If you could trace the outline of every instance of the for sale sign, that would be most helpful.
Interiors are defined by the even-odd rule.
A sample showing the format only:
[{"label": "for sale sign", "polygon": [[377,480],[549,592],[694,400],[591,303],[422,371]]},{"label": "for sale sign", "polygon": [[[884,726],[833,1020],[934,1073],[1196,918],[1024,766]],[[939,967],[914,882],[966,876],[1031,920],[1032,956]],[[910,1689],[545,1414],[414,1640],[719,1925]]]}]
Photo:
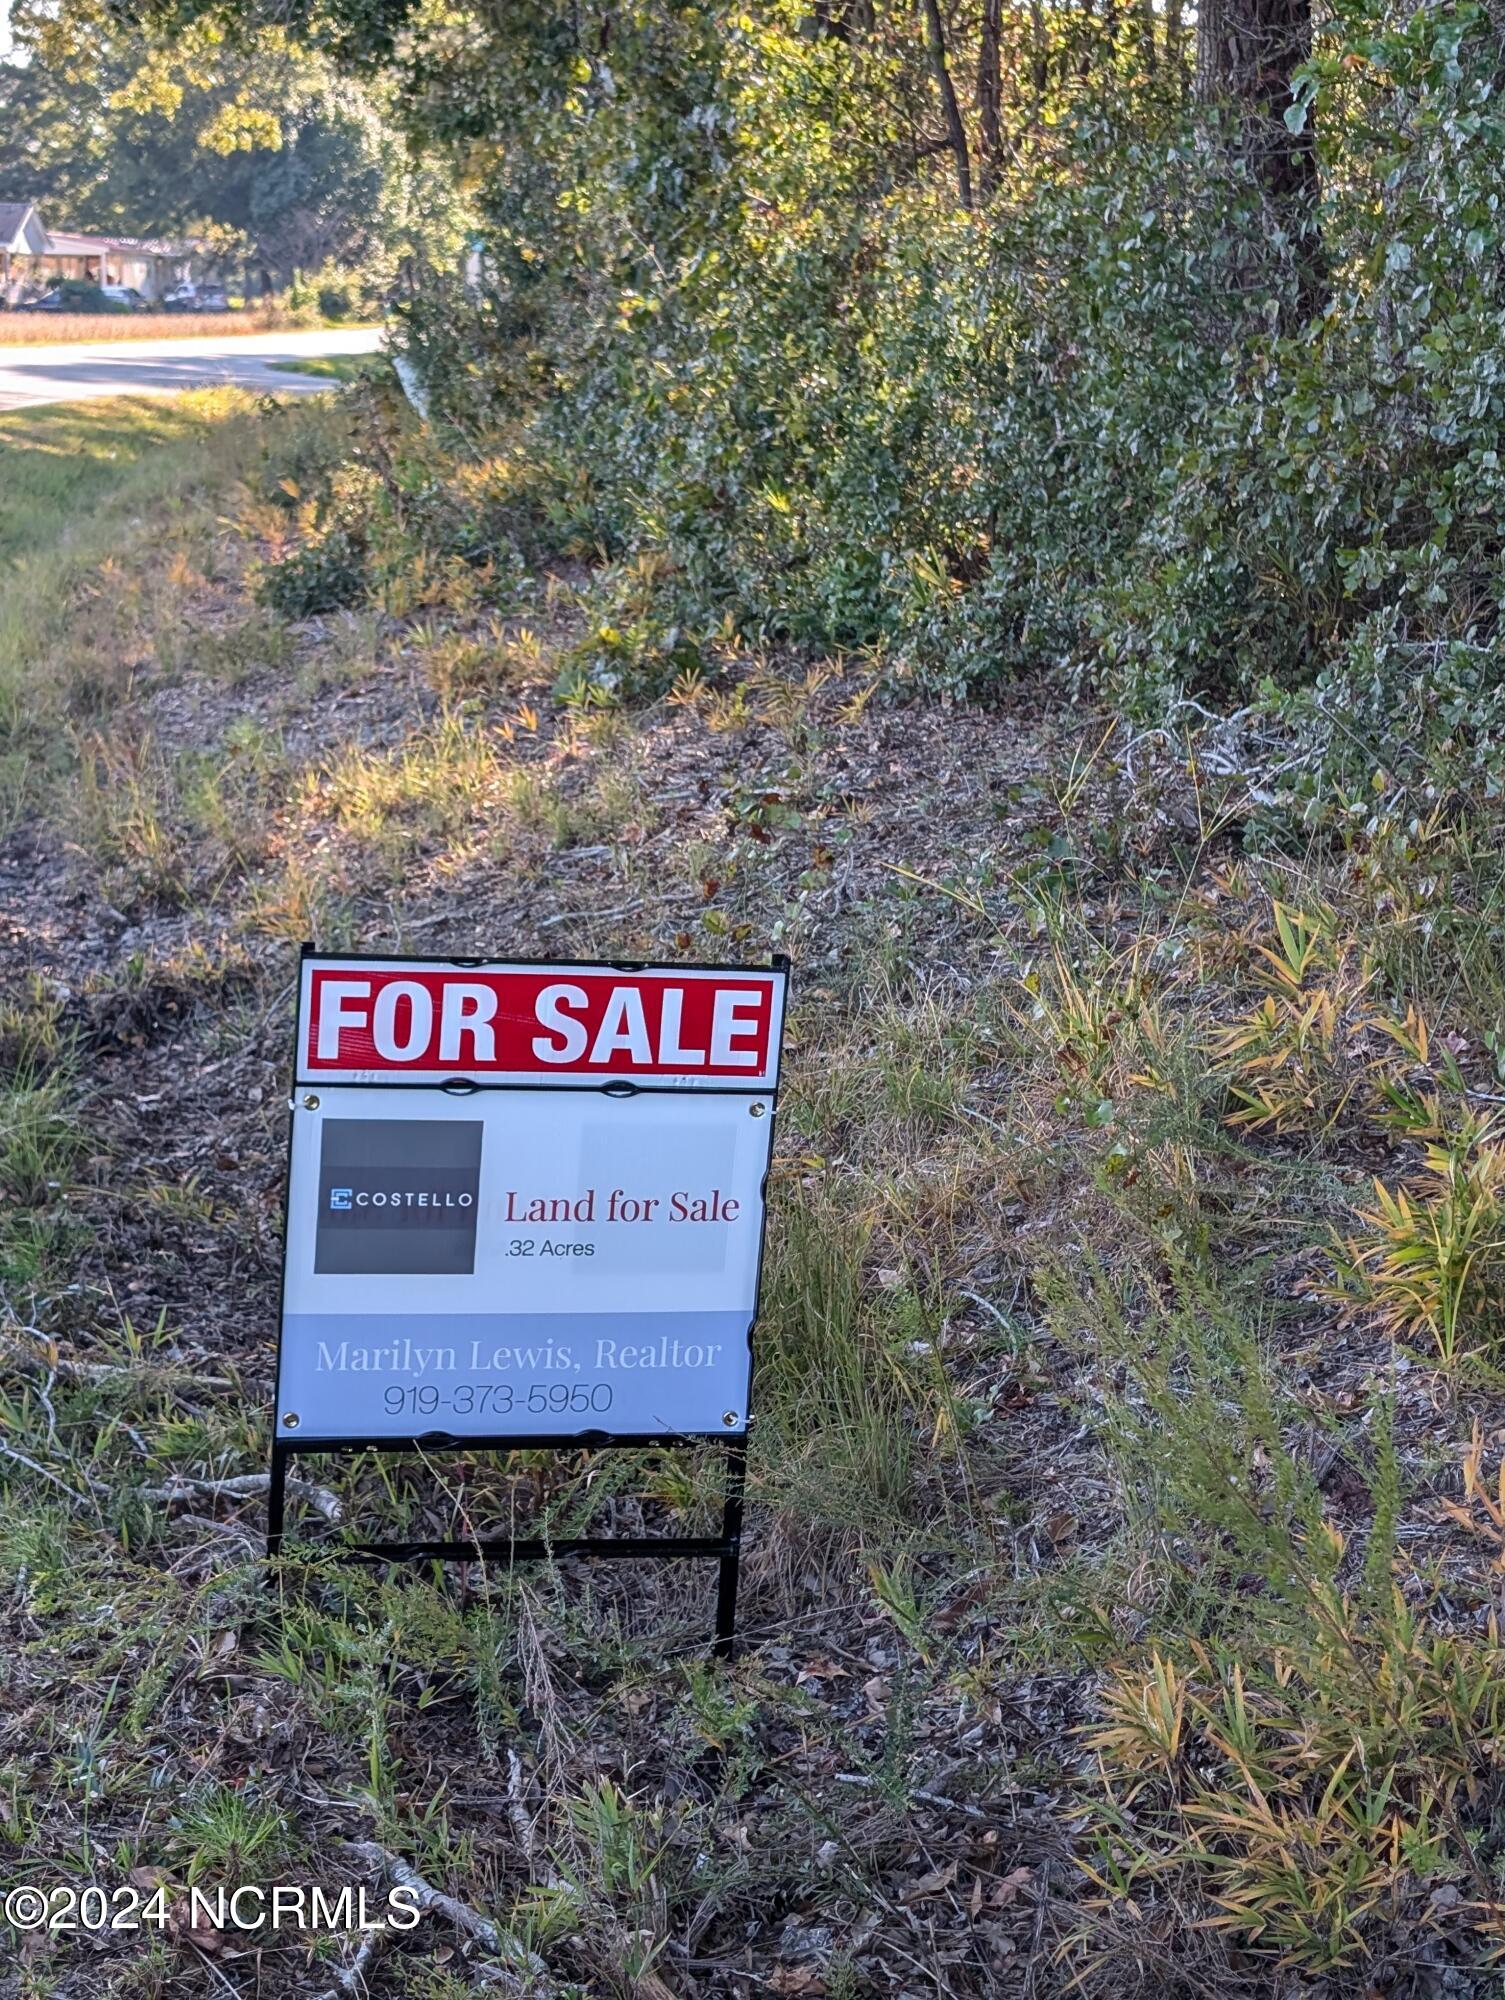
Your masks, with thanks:
[{"label": "for sale sign", "polygon": [[782,972],[521,964],[462,966],[416,961],[307,958],[304,962],[298,1044],[299,1082],[441,1082],[462,1076],[479,1082],[591,1087],[613,1080],[688,1088],[773,1088],[776,1073],[785,977]]},{"label": "for sale sign", "polygon": [[293,1118],[277,1414],[279,1435],[300,1444],[425,1438],[735,1436],[745,1432],[785,978],[784,971],[498,965],[309,958],[304,961]]}]

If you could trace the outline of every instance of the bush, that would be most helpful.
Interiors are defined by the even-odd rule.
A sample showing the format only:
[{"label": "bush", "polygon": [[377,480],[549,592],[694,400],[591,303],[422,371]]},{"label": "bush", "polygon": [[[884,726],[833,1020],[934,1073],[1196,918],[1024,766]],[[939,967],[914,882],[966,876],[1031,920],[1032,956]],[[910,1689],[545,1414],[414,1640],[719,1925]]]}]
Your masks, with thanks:
[{"label": "bush", "polygon": [[1280,817],[1313,826],[1348,820],[1362,824],[1382,805],[1393,810],[1403,800],[1422,815],[1459,796],[1497,798],[1505,787],[1505,675],[1494,636],[1408,638],[1397,606],[1373,614],[1347,638],[1336,660],[1320,669],[1310,685],[1288,688],[1268,680],[1260,691],[1259,706],[1284,728],[1289,746],[1271,786],[1269,805]]},{"label": "bush", "polygon": [[1233,128],[1104,66],[1021,133],[998,188],[968,213],[939,174],[900,171],[880,101],[910,74],[902,42],[813,41],[776,6],[711,27],[688,14],[614,52],[609,89],[584,70],[530,102],[527,148],[511,150],[489,186],[489,281],[482,297],[413,302],[406,332],[444,434],[464,450],[506,422],[568,503],[571,535],[608,556],[662,558],[664,629],[708,629],[729,615],[741,631],[821,648],[878,645],[921,684],[957,694],[1043,667],[1096,683],[1133,719],[1161,719],[1178,701],[1311,703],[1329,752],[1302,745],[1318,790],[1347,758],[1322,716],[1426,682],[1429,726],[1447,769],[1493,767],[1505,509],[1497,192],[1505,148],[1495,27],[1478,6],[1433,0],[1405,18],[1342,9],[1300,81],[1292,122],[1315,114],[1325,150],[1321,229],[1327,300],[1310,316],[1302,269]]},{"label": "bush", "polygon": [[357,606],[366,600],[370,584],[369,552],[364,535],[357,528],[331,524],[261,573],[257,589],[258,600],[287,619],[301,619]]},{"label": "bush", "polygon": [[441,598],[450,604],[509,606],[526,594],[530,557],[538,554],[549,496],[548,482],[529,461],[500,448],[457,462],[417,427],[389,378],[354,383],[332,410],[299,412],[299,421],[271,434],[263,471],[264,497],[292,516],[300,538],[290,554],[263,571],[258,586],[262,599],[287,616],[303,617],[377,598],[398,612]]}]

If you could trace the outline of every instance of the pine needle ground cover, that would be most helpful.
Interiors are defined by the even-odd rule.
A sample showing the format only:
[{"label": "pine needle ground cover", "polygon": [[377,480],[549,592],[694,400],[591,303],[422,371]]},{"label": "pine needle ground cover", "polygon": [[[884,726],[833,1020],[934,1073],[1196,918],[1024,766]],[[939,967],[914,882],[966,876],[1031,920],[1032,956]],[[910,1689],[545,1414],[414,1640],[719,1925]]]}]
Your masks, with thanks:
[{"label": "pine needle ground cover", "polygon": [[[516,469],[485,456],[440,461],[378,384],[289,409],[186,401],[150,456],[137,408],[100,407],[75,451],[94,469],[58,503],[67,533],[11,536],[0,630],[8,830],[0,853],[0,1879],[164,1888],[171,1919],[160,1933],[11,1937],[5,1991],[25,1995],[1487,1995],[1498,1989],[1504,1657],[1496,1624],[1505,1561],[1505,996],[1496,809],[1471,795],[1420,806],[1379,788],[1365,817],[1319,839],[1270,827],[1256,773],[1216,740],[1134,735],[1110,716],[1023,681],[990,709],[919,699],[881,656],[768,652],[729,627],[633,709],[581,685],[581,645],[630,644],[631,595],[651,578],[612,580],[630,621],[602,640],[587,553],[545,555],[486,522],[514,517]],[[716,1503],[716,1467],[690,1455],[312,1460],[295,1492],[301,1542],[270,1571],[261,1557],[295,947],[795,962],[795,1001],[777,1140],[743,1603],[744,1648],[729,1670],[707,1664],[711,1579],[677,1565],[367,1571],[330,1558],[344,1536],[694,1532]],[[339,1930],[241,1932],[188,1922],[195,1884],[369,1883],[407,1873],[450,1900],[371,1945]],[[46,462],[60,418],[13,419],[0,437],[0,493]]]}]

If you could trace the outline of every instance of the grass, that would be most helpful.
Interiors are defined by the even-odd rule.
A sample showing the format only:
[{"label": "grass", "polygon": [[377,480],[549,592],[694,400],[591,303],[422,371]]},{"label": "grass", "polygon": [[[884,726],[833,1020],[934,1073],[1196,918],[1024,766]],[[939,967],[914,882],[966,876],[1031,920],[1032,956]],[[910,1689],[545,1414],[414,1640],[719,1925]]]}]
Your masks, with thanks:
[{"label": "grass", "polygon": [[[342,404],[260,414],[234,400],[31,415],[2,434],[47,532],[11,515],[10,735],[41,767],[17,795],[9,1006],[0,1010],[0,1621],[0,1851],[17,1879],[161,1877],[171,1887],[418,1873],[476,1915],[428,1920],[361,1966],[375,1993],[728,2000],[743,1993],[1279,1997],[1391,1990],[1438,1954],[1466,2000],[1497,1988],[1504,1661],[1496,1620],[1505,1504],[1497,883],[1488,810],[1473,801],[1425,844],[1379,819],[1338,849],[1247,851],[1211,832],[1241,795],[1177,758],[1147,806],[1044,701],[999,715],[921,705],[845,660],[797,670],[729,643],[714,673],[635,713],[550,698],[593,608],[577,562],[523,578],[453,556],[443,472],[392,399],[374,441]],[[293,1497],[299,1551],[268,1573],[259,1548],[273,1345],[292,947],[307,936],[328,947],[696,961],[790,950],[796,966],[760,1328],[740,1662],[707,1664],[708,1578],[652,1564],[375,1572],[323,1559],[343,1534],[707,1532],[720,1490],[709,1452],[308,1460]],[[352,448],[395,467],[403,519],[366,518],[375,559],[426,571],[420,607],[381,599],[291,622],[257,599],[257,575],[314,535]],[[20,1991],[173,1991],[208,1952],[175,1936],[27,1959]],[[312,1955],[265,1952],[264,1991],[322,1996],[354,1964],[355,1939],[319,1934]],[[1416,869],[1448,883],[1449,946],[1414,924]]]},{"label": "grass", "polygon": [[58,768],[68,730],[91,719],[147,657],[170,656],[174,638],[173,600],[213,567],[219,507],[264,449],[252,399],[237,391],[215,389],[172,398],[105,399],[80,405],[49,406],[0,417],[0,715],[0,796],[16,797],[25,772]]},{"label": "grass", "polygon": [[390,363],[377,354],[298,358],[277,362],[278,371],[298,374],[345,383],[381,377],[390,371]]},{"label": "grass", "polygon": [[[185,458],[218,434],[224,402],[212,394],[175,398],[103,399],[86,403],[53,405],[0,417],[0,566],[88,538],[103,548],[118,531],[120,516],[179,492],[184,484]],[[101,523],[100,508],[107,508],[110,518]]]}]

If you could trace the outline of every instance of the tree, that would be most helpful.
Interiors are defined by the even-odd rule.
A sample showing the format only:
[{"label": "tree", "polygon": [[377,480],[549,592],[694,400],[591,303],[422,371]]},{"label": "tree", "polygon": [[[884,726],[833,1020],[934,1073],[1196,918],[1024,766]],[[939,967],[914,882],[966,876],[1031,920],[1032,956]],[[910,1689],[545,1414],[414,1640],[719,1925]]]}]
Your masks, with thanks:
[{"label": "tree", "polygon": [[[1142,718],[1187,689],[1210,697],[1334,673],[1359,690],[1392,661],[1430,673],[1431,641],[1498,652],[1501,557],[1501,40],[1495,9],[1427,0],[1400,19],[1379,0],[1346,0],[1314,36],[1310,0],[1201,0],[1194,62],[1183,7],[1123,0],[488,0],[145,0],[177,34],[202,21],[297,31],[381,88],[422,147],[456,161],[486,222],[481,296],[415,299],[406,332],[438,425],[474,441],[502,430],[546,521],[569,521],[570,544],[652,557],[676,633],[694,621],[831,648],[877,647],[916,679],[955,690],[1019,667],[1099,676]],[[634,600],[602,629],[651,633],[650,611]]]},{"label": "tree", "polygon": [[[389,87],[341,73],[327,56],[294,42],[271,22],[246,26],[233,35],[210,16],[181,24],[171,37],[155,36],[97,0],[23,0],[14,13],[18,60],[0,64],[0,184],[10,196],[34,200],[67,225],[147,236],[200,232],[239,239],[250,264],[270,285],[328,264],[384,270],[403,257],[452,262],[464,222],[458,203],[436,200],[436,184],[446,179],[433,162],[417,165],[388,111]],[[427,234],[414,234],[420,212]]]},{"label": "tree", "polygon": [[1297,309],[1308,314],[1319,305],[1325,276],[1318,227],[1319,171],[1313,118],[1293,113],[1296,79],[1312,56],[1311,0],[1200,0],[1197,21],[1197,90],[1204,104],[1231,103],[1238,120],[1240,135],[1263,186],[1275,220],[1293,246],[1298,274]]},{"label": "tree", "polygon": [[948,140],[955,158],[959,197],[963,207],[969,209],[973,206],[972,182],[969,144],[949,66],[944,27],[937,0],[922,0],[930,60],[944,116]]}]

